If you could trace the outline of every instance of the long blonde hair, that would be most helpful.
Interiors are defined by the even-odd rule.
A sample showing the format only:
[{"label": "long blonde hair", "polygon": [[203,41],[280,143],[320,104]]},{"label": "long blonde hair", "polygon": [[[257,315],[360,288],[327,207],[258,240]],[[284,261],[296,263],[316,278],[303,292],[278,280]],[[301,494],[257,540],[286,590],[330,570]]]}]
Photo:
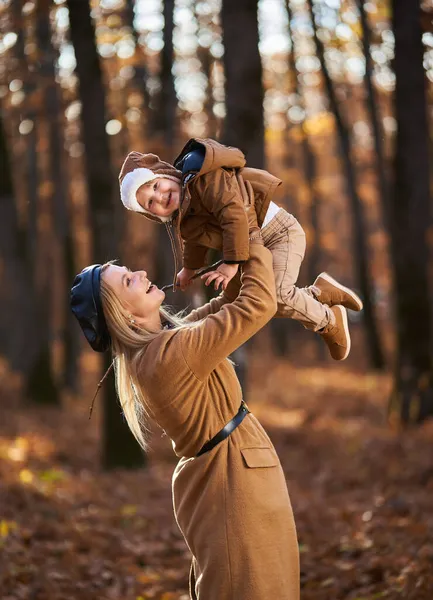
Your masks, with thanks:
[{"label": "long blonde hair", "polygon": [[[128,313],[111,287],[101,278],[100,291],[103,310],[111,338],[111,346],[114,359],[114,365],[117,394],[129,427],[135,438],[143,449],[148,448],[145,433],[148,432],[147,421],[150,415],[150,411],[139,382],[138,371],[140,361],[149,343],[159,335],[160,331],[148,331],[131,324]],[[186,327],[182,313],[173,314],[161,306],[160,310],[161,320],[169,323],[176,328]],[[107,263],[101,269],[102,273],[112,263]]]}]

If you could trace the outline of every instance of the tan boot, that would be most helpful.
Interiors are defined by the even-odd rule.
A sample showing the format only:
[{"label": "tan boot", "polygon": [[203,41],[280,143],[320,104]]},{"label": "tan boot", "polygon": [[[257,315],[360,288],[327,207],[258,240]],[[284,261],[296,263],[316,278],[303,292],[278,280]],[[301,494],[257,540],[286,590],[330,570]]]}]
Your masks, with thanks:
[{"label": "tan boot", "polygon": [[337,305],[330,309],[333,313],[335,317],[335,322],[326,326],[323,330],[319,332],[327,345],[331,355],[334,360],[342,361],[346,359],[350,351],[351,345],[351,341],[348,324],[347,313],[346,309],[342,305]]},{"label": "tan boot", "polygon": [[316,279],[313,285],[313,292],[319,302],[330,306],[341,305],[355,311],[359,311],[363,309],[363,305],[362,301],[355,292],[339,283],[326,272],[322,272]]}]

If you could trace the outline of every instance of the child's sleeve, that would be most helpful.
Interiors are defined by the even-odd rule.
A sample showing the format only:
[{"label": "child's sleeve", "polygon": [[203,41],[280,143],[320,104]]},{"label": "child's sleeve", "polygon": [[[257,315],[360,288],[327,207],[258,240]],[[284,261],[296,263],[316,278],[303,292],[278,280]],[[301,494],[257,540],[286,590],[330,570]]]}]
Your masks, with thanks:
[{"label": "child's sleeve", "polygon": [[274,315],[277,308],[275,286],[272,265],[272,256],[269,250],[257,242],[252,242],[250,248],[250,258],[243,267],[240,293],[234,301],[228,304],[224,304],[218,311],[204,318],[196,324],[179,331],[182,352],[185,360],[191,370],[198,379],[202,380],[209,376],[216,366],[263,327]]},{"label": "child's sleeve", "polygon": [[220,168],[197,179],[197,191],[200,195],[203,206],[216,218],[222,230],[223,244],[223,260],[228,263],[241,263],[249,259],[249,230],[247,214],[245,208],[245,201],[242,195],[234,170],[227,170]]},{"label": "child's sleeve", "polygon": [[204,246],[191,241],[185,240],[183,244],[183,266],[186,268],[196,270],[202,268],[206,263],[206,259],[208,248]]}]

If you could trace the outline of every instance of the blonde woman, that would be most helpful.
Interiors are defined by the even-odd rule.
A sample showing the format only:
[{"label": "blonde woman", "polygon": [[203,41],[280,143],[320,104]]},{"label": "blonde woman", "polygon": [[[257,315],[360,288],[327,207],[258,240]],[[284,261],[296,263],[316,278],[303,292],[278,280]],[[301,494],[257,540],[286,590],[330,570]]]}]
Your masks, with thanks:
[{"label": "blonde woman", "polygon": [[71,296],[71,306],[89,343],[97,351],[111,350],[114,354],[117,391],[130,428],[139,443],[145,448],[145,422],[148,417],[154,419],[173,441],[174,451],[180,459],[173,475],[172,486],[175,518],[192,554],[190,581],[191,600],[299,600],[299,555],[294,519],[284,476],[276,451],[264,429],[242,401],[242,390],[228,356],[264,326],[276,312],[276,299],[271,252],[264,247],[259,231],[255,226],[250,232],[250,258],[241,268],[240,285],[233,280],[221,295],[182,319],[170,315],[162,306],[164,293],[150,282],[145,271],[130,272],[127,268],[110,264],[87,267],[76,277]]}]

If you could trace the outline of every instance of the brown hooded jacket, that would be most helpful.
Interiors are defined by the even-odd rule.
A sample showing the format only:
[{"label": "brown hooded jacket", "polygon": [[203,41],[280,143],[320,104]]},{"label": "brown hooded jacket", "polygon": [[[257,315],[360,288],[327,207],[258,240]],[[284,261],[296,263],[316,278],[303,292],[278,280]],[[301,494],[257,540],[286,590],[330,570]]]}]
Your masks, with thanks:
[{"label": "brown hooded jacket", "polygon": [[[281,180],[266,171],[247,167],[244,154],[237,148],[225,146],[212,139],[193,138],[187,143],[174,163],[176,169],[181,169],[182,160],[191,152],[199,148],[205,155],[199,171],[194,172],[184,172],[182,179],[182,191],[180,208],[173,221],[176,231],[183,244],[183,266],[190,269],[200,269],[206,262],[206,256],[208,249],[222,250],[224,262],[236,263],[245,262],[249,258],[248,224],[244,205],[254,203],[259,226],[261,226],[272,198]],[[248,200],[248,195],[254,196]]]}]

